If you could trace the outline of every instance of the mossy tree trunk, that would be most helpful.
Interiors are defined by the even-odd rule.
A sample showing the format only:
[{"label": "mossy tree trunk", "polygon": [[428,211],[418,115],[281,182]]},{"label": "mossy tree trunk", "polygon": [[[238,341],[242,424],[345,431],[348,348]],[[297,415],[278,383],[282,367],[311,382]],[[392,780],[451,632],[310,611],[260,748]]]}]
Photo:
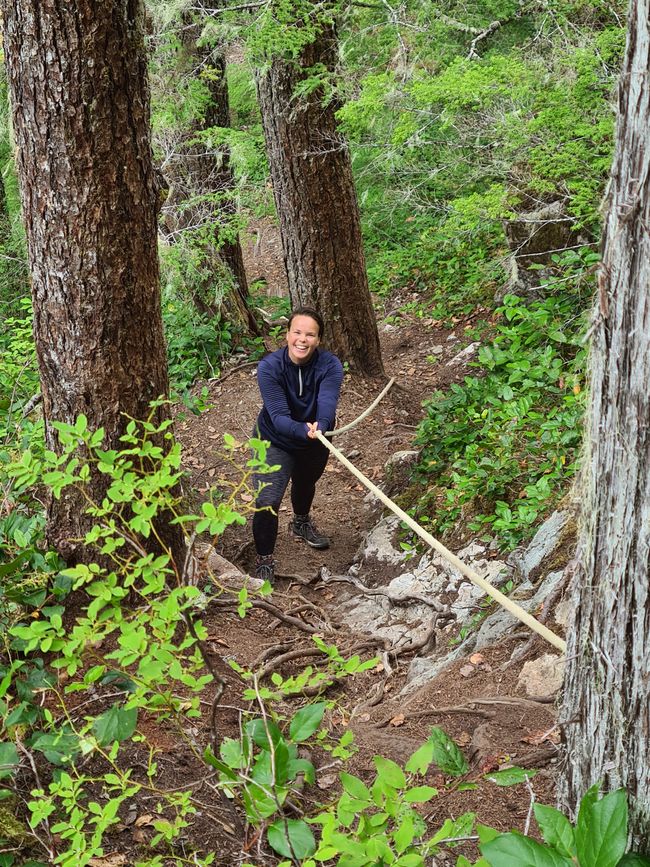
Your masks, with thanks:
[{"label": "mossy tree trunk", "polygon": [[591,360],[591,399],[588,448],[584,473],[583,522],[579,544],[579,573],[575,583],[576,603],[575,622],[569,633],[563,714],[566,725],[566,760],[559,801],[573,811],[588,787],[601,780],[607,790],[622,786],[629,791],[632,836],[646,853],[650,852],[650,403],[650,87],[650,0],[631,3],[626,54],[619,86],[619,114],[609,208],[605,230]]},{"label": "mossy tree trunk", "polygon": [[357,372],[374,376],[384,376],[377,326],[368,285],[358,207],[348,146],[337,128],[334,101],[328,100],[324,105],[322,88],[318,87],[308,95],[296,95],[296,87],[308,78],[312,69],[328,70],[331,75],[335,67],[337,44],[333,27],[325,26],[312,43],[303,47],[298,61],[294,63],[281,58],[274,59],[268,70],[258,76],[257,85],[274,194],[292,303],[294,307],[307,304],[321,311],[328,324],[326,339],[328,347]]},{"label": "mossy tree trunk", "polygon": [[[150,415],[149,402],[168,392],[167,366],[160,303],[157,228],[159,189],[152,160],[147,69],[143,31],[143,7],[140,0],[104,0],[99,4],[83,0],[71,4],[65,0],[2,0],[5,50],[18,155],[17,160],[32,279],[35,339],[41,379],[47,447],[56,451],[59,444],[53,421],[72,423],[83,412],[92,428],[105,428],[107,448],[116,448],[126,423],[125,413],[139,420]],[[68,562],[88,558],[81,542],[86,522],[79,497],[70,491],[48,505],[48,539]],[[180,563],[183,545],[179,529],[160,526],[159,532]],[[101,499],[106,482],[101,477],[93,480],[93,496]],[[165,406],[157,410],[158,421],[169,413]]]},{"label": "mossy tree trunk", "polygon": [[230,117],[225,55],[222,50],[201,41],[203,15],[198,2],[195,10],[183,14],[180,34],[181,52],[178,58],[178,73],[182,76],[196,77],[203,83],[208,97],[202,108],[202,113],[183,134],[174,157],[167,162],[166,174],[172,192],[165,207],[165,224],[176,232],[190,232],[204,254],[204,265],[197,269],[203,276],[198,279],[193,298],[199,310],[212,316],[222,315],[235,326],[236,332],[259,336],[261,332],[248,303],[248,287],[239,235],[233,227],[237,211],[234,195],[236,184],[230,161],[229,147],[224,143],[216,145],[203,140],[196,142],[197,136],[213,128],[229,128]]}]

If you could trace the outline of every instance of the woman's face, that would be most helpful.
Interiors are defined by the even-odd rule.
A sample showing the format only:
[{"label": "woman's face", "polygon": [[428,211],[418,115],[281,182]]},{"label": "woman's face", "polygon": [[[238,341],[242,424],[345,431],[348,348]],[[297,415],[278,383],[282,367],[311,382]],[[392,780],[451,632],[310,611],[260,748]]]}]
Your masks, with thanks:
[{"label": "woman's face", "polygon": [[299,365],[307,362],[311,357],[320,343],[318,323],[308,315],[296,315],[291,322],[286,337],[289,355],[292,362]]}]

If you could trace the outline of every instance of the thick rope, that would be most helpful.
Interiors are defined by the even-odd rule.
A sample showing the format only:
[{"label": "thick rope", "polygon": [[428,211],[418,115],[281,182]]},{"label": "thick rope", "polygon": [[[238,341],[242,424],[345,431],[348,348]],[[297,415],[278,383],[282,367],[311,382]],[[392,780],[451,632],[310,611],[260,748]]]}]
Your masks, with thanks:
[{"label": "thick rope", "polygon": [[541,636],[547,641],[562,652],[566,651],[566,642],[539,622],[523,609],[469,567],[412,519],[409,515],[400,508],[366,477],[337,449],[326,439],[321,432],[317,430],[317,437],[329,450],[358,480],[432,548],[439,552],[448,562],[523,623]]},{"label": "thick rope", "polygon": [[390,380],[381,392],[369,407],[353,421],[341,428],[326,432],[325,436],[335,436],[346,432],[352,429],[369,415],[387,393],[394,383],[396,379],[392,378]]}]

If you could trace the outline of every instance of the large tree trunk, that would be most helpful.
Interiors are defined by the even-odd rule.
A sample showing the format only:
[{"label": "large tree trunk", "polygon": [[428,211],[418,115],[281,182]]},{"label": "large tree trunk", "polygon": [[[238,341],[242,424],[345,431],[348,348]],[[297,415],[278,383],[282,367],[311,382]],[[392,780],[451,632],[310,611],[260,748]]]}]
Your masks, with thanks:
[{"label": "large tree trunk", "polygon": [[[148,417],[150,401],[167,393],[168,381],[160,304],[157,241],[159,190],[152,163],[148,88],[143,32],[143,9],[140,0],[67,1],[63,0],[2,0],[4,39],[18,155],[18,167],[32,278],[35,338],[41,378],[47,447],[58,450],[53,421],[73,422],[83,412],[92,428],[104,427],[108,447],[116,447],[126,423],[123,412],[137,419]],[[68,561],[86,556],[79,541],[85,524],[79,498],[70,492],[49,504],[48,539]],[[179,557],[182,539],[177,529],[161,527],[167,543]],[[103,480],[95,479],[93,495],[102,497]],[[158,408],[158,420],[168,413],[166,407]]]},{"label": "large tree trunk", "polygon": [[[232,195],[235,185],[228,147],[223,143],[216,148],[203,142],[196,143],[197,133],[216,127],[229,128],[230,118],[225,58],[223,52],[200,42],[203,21],[198,13],[187,12],[182,16],[181,43],[183,49],[178,59],[178,70],[182,76],[200,77],[210,96],[202,117],[196,119],[176,146],[177,154],[167,162],[168,181],[172,192],[164,208],[166,225],[175,232],[190,231],[204,250],[205,268],[196,269],[207,274],[196,287],[194,301],[200,310],[214,316],[222,314],[235,326],[235,331],[247,335],[259,336],[261,332],[247,301],[248,287],[239,237],[227,225],[236,217],[236,205]],[[230,273],[224,278],[224,263]],[[221,290],[215,294],[215,285]]]},{"label": "large tree trunk", "polygon": [[376,322],[368,286],[358,208],[348,147],[337,129],[334,104],[331,100],[324,105],[321,87],[307,96],[295,96],[296,86],[309,76],[310,68],[320,66],[333,71],[336,58],[336,37],[330,27],[320,33],[313,42],[303,48],[299,61],[294,64],[280,58],[275,59],[268,70],[257,78],[258,92],[292,305],[311,305],[323,314],[327,324],[326,345],[357,371],[373,376],[384,375]]},{"label": "large tree trunk", "polygon": [[650,599],[648,594],[650,571],[650,86],[650,0],[631,3],[627,50],[620,82],[616,152],[612,173],[610,206],[604,236],[604,251],[591,361],[592,398],[579,556],[580,572],[576,584],[577,604],[574,627],[569,631],[568,662],[563,712],[566,726],[567,761],[560,791],[561,802],[572,811],[587,788],[602,779],[606,789],[625,786],[630,794],[632,831],[637,843],[650,852]]}]

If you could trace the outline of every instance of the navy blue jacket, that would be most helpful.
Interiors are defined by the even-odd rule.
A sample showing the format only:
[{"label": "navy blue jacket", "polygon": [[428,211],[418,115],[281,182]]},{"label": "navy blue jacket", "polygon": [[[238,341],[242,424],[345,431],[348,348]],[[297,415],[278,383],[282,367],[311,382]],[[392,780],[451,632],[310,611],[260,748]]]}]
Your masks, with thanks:
[{"label": "navy blue jacket", "polygon": [[257,421],[260,436],[281,448],[289,450],[307,448],[315,444],[314,440],[308,438],[306,422],[318,421],[319,430],[324,433],[334,427],[337,403],[343,378],[343,367],[338,358],[328,351],[317,349],[307,363],[298,365],[291,361],[287,346],[263,358],[258,367],[257,376],[263,402],[263,406]]}]

